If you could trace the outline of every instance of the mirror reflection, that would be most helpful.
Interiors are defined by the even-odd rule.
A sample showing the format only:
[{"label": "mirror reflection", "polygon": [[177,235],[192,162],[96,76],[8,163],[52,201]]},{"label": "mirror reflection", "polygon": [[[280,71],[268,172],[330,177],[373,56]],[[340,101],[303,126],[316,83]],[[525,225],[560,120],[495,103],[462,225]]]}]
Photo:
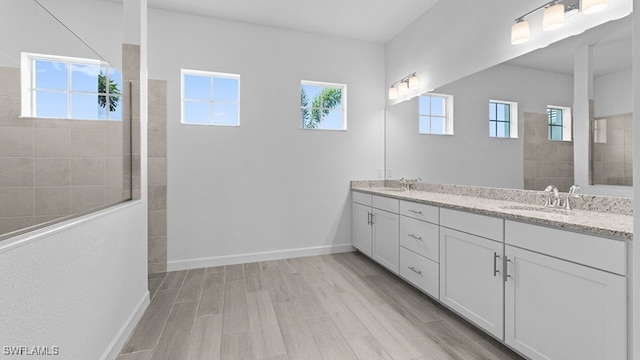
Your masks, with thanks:
[{"label": "mirror reflection", "polygon": [[[631,18],[627,17],[604,24],[583,33],[453,82],[405,102],[388,107],[386,111],[386,157],[387,179],[420,177],[426,182],[537,190],[553,184],[564,192],[581,179],[578,175],[583,171],[590,175],[581,186],[588,189],[590,185],[632,185],[631,166]],[[574,152],[582,155],[583,147],[589,156],[574,158]]]}]

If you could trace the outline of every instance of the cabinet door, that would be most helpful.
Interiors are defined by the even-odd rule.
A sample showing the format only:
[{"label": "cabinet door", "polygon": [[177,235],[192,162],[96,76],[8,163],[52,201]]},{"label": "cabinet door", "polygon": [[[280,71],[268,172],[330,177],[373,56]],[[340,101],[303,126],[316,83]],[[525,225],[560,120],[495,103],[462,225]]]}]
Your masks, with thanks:
[{"label": "cabinet door", "polygon": [[376,209],[373,209],[373,259],[393,272],[398,274],[399,268],[399,216],[400,215]]},{"label": "cabinet door", "polygon": [[508,278],[505,287],[505,342],[532,359],[605,359],[609,360],[626,359],[626,328],[626,278],[621,276],[517,248],[506,246]]},{"label": "cabinet door", "polygon": [[371,208],[357,203],[352,203],[352,245],[364,254],[370,257],[372,256],[372,227],[370,223]]},{"label": "cabinet door", "polygon": [[503,244],[498,242],[445,228],[441,228],[440,235],[440,300],[473,323],[489,332],[499,339],[503,339],[503,307],[504,281],[502,275],[502,262]]}]

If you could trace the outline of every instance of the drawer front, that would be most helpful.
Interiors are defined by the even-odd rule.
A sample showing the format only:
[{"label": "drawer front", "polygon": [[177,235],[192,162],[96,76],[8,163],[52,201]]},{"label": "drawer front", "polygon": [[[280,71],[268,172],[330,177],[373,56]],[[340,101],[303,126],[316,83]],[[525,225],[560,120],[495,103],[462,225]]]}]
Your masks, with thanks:
[{"label": "drawer front", "polygon": [[355,191],[353,191],[352,194],[352,201],[363,205],[370,206],[372,205],[372,195]]},{"label": "drawer front", "polygon": [[373,207],[379,209],[383,210],[397,214],[399,213],[399,200],[380,196],[373,195]]},{"label": "drawer front", "polygon": [[621,275],[627,275],[627,247],[625,241],[604,238],[534,225],[511,221],[505,221],[505,240],[507,244],[541,253]]},{"label": "drawer front", "polygon": [[503,241],[503,225],[504,221],[501,219],[488,216],[453,210],[447,209],[440,209],[440,225],[445,227],[501,242]]},{"label": "drawer front", "polygon": [[406,280],[433,297],[437,299],[439,298],[439,268],[438,264],[409,250],[401,247],[400,250],[400,275]]},{"label": "drawer front", "polygon": [[437,262],[439,261],[439,226],[429,223],[402,216],[400,218],[400,245],[418,254]]},{"label": "drawer front", "polygon": [[439,224],[439,208],[433,206],[422,204],[406,201],[400,201],[400,214],[409,217],[424,221],[427,221],[435,224]]}]

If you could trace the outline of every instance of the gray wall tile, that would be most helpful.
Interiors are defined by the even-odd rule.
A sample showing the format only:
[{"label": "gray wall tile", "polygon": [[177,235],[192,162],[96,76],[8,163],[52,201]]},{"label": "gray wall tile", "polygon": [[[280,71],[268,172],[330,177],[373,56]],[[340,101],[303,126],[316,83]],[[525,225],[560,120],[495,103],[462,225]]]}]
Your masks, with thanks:
[{"label": "gray wall tile", "polygon": [[122,191],[123,177],[123,160],[120,156],[115,158],[109,158],[105,159],[104,165],[104,169],[105,177],[104,184],[113,186],[116,185],[120,187]]},{"label": "gray wall tile", "polygon": [[24,217],[4,218],[0,218],[0,235],[26,228],[35,225],[34,217],[30,216],[31,217]]},{"label": "gray wall tile", "polygon": [[149,224],[148,225],[148,234],[150,237],[157,236],[167,236],[167,220],[166,216],[167,212],[164,210],[161,211],[157,210],[149,211],[148,220]]},{"label": "gray wall tile", "polygon": [[13,188],[0,188],[0,204],[7,204],[0,207],[0,217],[23,217],[34,216],[34,187],[15,187]]},{"label": "gray wall tile", "polygon": [[0,158],[0,187],[22,187],[33,186],[34,182],[34,165],[33,158],[26,158]]},{"label": "gray wall tile", "polygon": [[166,138],[167,134],[164,132],[157,132],[150,131],[148,134],[148,156],[151,158],[159,157],[160,158],[167,158],[166,143]]},{"label": "gray wall tile", "polygon": [[35,188],[35,216],[66,216],[71,214],[70,188],[67,186],[62,187],[39,187]]},{"label": "gray wall tile", "polygon": [[70,153],[70,134],[68,129],[60,128],[35,128],[34,131],[35,157],[69,157]]},{"label": "gray wall tile", "polygon": [[78,213],[98,208],[104,204],[104,186],[71,186],[71,209],[73,213]]},{"label": "gray wall tile", "polygon": [[0,157],[32,157],[34,153],[34,130],[31,128],[8,128],[0,127]]},{"label": "gray wall tile", "polygon": [[105,160],[101,158],[73,158],[70,160],[71,174],[71,185],[105,185]]},{"label": "gray wall tile", "polygon": [[40,186],[68,186],[71,184],[70,169],[70,160],[67,158],[34,158],[35,178],[35,185]]},{"label": "gray wall tile", "polygon": [[21,108],[21,102],[19,97],[0,96],[0,109],[3,109],[0,112],[0,127],[33,127],[33,120],[28,118],[20,118]]},{"label": "gray wall tile", "polygon": [[166,236],[155,236],[149,237],[148,248],[148,259],[149,263],[158,263],[167,261],[167,240]]},{"label": "gray wall tile", "polygon": [[166,185],[148,185],[148,206],[149,210],[167,210],[167,189]]},{"label": "gray wall tile", "polygon": [[0,67],[0,82],[4,86],[0,86],[0,96],[20,97],[21,87],[20,77],[21,75],[21,69],[18,67]]},{"label": "gray wall tile", "polygon": [[105,135],[104,131],[88,130],[83,130],[73,129],[71,132],[71,157],[105,157]]},{"label": "gray wall tile", "polygon": [[148,158],[148,181],[149,185],[167,185],[167,158]]}]

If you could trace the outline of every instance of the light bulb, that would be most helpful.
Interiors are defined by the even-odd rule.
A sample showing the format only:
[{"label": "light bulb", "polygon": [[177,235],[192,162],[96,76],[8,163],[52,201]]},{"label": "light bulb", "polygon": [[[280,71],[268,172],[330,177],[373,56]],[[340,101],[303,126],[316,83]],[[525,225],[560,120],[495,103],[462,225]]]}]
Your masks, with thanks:
[{"label": "light bulb", "polygon": [[389,90],[388,95],[389,99],[396,99],[398,95],[398,89],[396,87],[392,86]]},{"label": "light bulb", "polygon": [[406,94],[408,91],[408,86],[407,82],[403,81],[399,83],[398,88],[398,93],[401,94]]},{"label": "light bulb", "polygon": [[414,73],[409,79],[409,89],[414,90],[418,89],[419,87],[419,78]]},{"label": "light bulb", "polygon": [[529,24],[527,21],[520,19],[512,26],[511,43],[514,45],[520,44],[528,41],[530,36]]},{"label": "light bulb", "polygon": [[550,31],[558,29],[564,25],[565,12],[565,8],[563,4],[558,4],[553,5],[548,7],[544,10],[543,17],[543,25],[542,27],[543,31]]},{"label": "light bulb", "polygon": [[587,14],[592,14],[600,11],[604,9],[608,6],[608,0],[582,0],[581,9],[582,13]]}]

